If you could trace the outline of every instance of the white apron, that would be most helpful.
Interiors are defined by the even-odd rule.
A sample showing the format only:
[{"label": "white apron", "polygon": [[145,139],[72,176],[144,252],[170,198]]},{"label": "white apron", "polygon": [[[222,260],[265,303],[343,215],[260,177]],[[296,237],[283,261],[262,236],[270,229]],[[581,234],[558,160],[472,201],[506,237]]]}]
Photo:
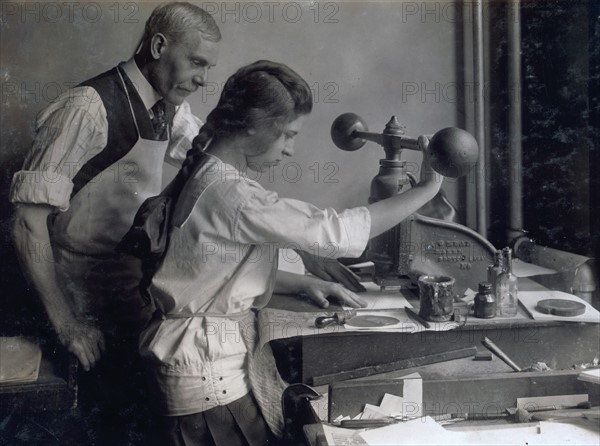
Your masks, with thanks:
[{"label": "white apron", "polygon": [[130,227],[138,209],[145,199],[160,192],[162,183],[162,165],[169,141],[157,141],[142,138],[125,82],[119,70],[119,75],[128,100],[129,108],[138,136],[137,141],[127,154],[97,175],[72,197],[69,210],[55,215],[49,226],[60,284],[72,300],[77,316],[90,322],[98,322],[107,330],[113,322],[133,322],[132,328],[135,332],[151,317],[152,307],[144,302],[138,292],[138,286],[141,275],[139,259],[117,255],[113,249]]}]

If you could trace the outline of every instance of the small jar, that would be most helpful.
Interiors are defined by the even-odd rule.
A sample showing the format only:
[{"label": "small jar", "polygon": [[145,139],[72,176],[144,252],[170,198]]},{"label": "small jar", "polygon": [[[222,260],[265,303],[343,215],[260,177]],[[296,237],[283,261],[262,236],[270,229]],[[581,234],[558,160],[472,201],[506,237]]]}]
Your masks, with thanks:
[{"label": "small jar", "polygon": [[479,289],[478,293],[475,297],[474,302],[474,313],[475,317],[480,318],[494,318],[496,314],[496,300],[494,295],[491,289],[492,287],[490,283],[486,282],[480,282],[479,285]]}]

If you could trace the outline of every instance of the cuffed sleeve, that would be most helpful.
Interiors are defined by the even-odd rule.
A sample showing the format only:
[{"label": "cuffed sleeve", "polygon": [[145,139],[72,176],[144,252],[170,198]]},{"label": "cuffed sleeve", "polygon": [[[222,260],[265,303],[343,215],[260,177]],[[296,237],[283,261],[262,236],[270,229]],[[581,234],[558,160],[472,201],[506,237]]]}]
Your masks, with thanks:
[{"label": "cuffed sleeve", "polygon": [[10,193],[10,201],[14,203],[45,204],[55,207],[62,211],[68,210],[70,197],[73,188],[73,184],[69,178],[55,172],[47,171],[22,171],[16,172],[13,178]]},{"label": "cuffed sleeve", "polygon": [[68,209],[70,196],[73,186],[72,179],[83,165],[106,146],[108,127],[104,105],[92,87],[78,87],[64,94],[39,114],[36,123],[36,136],[21,171],[15,173],[11,186],[10,197],[11,202],[46,204],[57,207],[63,211]]}]

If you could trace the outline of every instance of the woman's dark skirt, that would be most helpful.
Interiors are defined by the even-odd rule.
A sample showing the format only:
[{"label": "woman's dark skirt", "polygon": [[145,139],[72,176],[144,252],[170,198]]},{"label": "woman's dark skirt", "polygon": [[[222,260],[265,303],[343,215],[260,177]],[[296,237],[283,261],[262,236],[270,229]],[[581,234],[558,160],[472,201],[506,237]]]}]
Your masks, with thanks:
[{"label": "woman's dark skirt", "polygon": [[165,444],[176,446],[254,446],[276,445],[276,441],[264,419],[252,392],[225,406],[218,406],[206,411],[190,415],[171,417],[163,417],[163,428]]}]

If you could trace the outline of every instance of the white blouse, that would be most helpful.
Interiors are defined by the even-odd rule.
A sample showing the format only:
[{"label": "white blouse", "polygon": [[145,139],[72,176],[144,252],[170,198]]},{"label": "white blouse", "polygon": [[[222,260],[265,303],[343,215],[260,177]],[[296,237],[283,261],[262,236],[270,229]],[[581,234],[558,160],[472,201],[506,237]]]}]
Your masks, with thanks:
[{"label": "white blouse", "polygon": [[[173,215],[174,226],[164,262],[154,277],[151,292],[160,310],[165,314],[183,317],[154,319],[140,336],[140,352],[149,362],[156,393],[154,397],[164,415],[177,416],[200,412],[216,406],[229,404],[250,391],[247,369],[247,351],[255,344],[254,330],[246,330],[254,321],[254,313],[247,313],[251,308],[263,308],[271,297],[277,268],[278,249],[291,248],[334,257],[357,257],[365,250],[370,230],[370,214],[365,206],[339,212],[332,209],[322,210],[308,203],[292,199],[283,199],[214,156],[208,155],[210,159],[185,186]],[[184,317],[189,313],[204,313],[199,317]]]}]

